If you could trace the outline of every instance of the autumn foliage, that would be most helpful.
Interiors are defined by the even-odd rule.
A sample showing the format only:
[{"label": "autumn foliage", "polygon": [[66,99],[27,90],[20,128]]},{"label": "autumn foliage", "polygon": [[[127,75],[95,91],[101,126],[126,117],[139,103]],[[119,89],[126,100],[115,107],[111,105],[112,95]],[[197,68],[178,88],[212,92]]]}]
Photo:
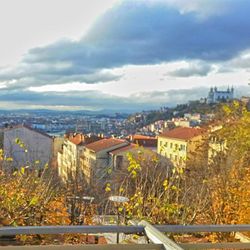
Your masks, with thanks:
[{"label": "autumn foliage", "polygon": [[[122,170],[118,171],[114,174],[120,185],[108,185],[106,189],[109,193],[117,193],[129,197],[129,202],[124,205],[128,218],[147,219],[153,223],[176,224],[250,224],[250,113],[242,103],[234,102],[224,106],[220,113],[222,119],[216,122],[222,125],[221,129],[212,133],[214,137],[219,138],[224,144],[223,150],[218,150],[216,154],[210,162],[208,159],[208,154],[210,139],[210,134],[204,137],[204,142],[195,154],[192,162],[189,162],[185,168],[174,166],[165,161],[159,156],[145,149],[139,148],[136,152],[132,152],[127,155],[128,159],[128,163]],[[217,234],[214,240],[220,239]]]},{"label": "autumn foliage", "polygon": [[[114,170],[108,172],[108,180],[101,191],[96,193],[95,200],[102,201],[103,213],[115,213],[115,211],[105,209],[111,207],[107,200],[110,195],[120,195],[128,197],[129,201],[119,207],[118,211],[125,214],[126,219],[145,219],[155,224],[250,224],[250,113],[243,104],[234,101],[232,104],[224,106],[218,117],[222,128],[211,135],[216,138],[220,138],[220,142],[223,142],[223,150],[218,150],[212,159],[208,161],[208,153],[210,142],[210,136],[205,137],[202,145],[197,151],[193,161],[184,166],[175,166],[168,160],[151,151],[139,147],[127,154],[127,160],[122,168]],[[31,170],[24,167],[13,172],[0,171],[0,226],[48,225],[66,225],[72,223],[65,197],[65,189],[60,188],[55,181],[52,172],[45,168],[42,173],[36,170]],[[86,191],[82,188],[73,189],[72,194],[81,189],[82,194]],[[220,236],[216,235],[213,240],[218,240]],[[80,238],[75,238],[78,242]],[[77,183],[77,187],[81,184]]]}]

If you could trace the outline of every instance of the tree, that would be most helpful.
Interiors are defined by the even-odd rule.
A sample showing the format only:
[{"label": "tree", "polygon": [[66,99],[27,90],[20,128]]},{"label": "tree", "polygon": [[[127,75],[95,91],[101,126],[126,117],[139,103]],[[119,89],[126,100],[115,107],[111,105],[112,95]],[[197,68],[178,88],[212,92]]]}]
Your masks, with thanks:
[{"label": "tree", "polygon": [[193,209],[195,205],[200,207],[204,204],[198,204],[197,200],[201,198],[204,188],[200,189],[197,195],[191,195],[194,190],[193,182],[187,181],[188,176],[189,174],[184,167],[178,166],[173,166],[169,160],[149,150],[148,150],[141,147],[127,154],[128,164],[121,169],[113,172],[113,179],[112,184],[107,187],[107,192],[125,196],[129,198],[129,202],[125,206],[128,218],[146,219],[149,220],[153,223],[160,224],[170,224],[189,223],[193,221],[196,213],[197,213],[196,209]]},{"label": "tree", "polygon": [[213,174],[210,182],[210,186],[212,198],[212,212],[211,217],[213,218],[213,222],[218,223],[246,223],[246,224],[250,223],[250,215],[249,211],[250,203],[250,183],[249,179],[250,173],[250,114],[245,105],[235,101],[231,104],[223,107],[225,123],[223,127],[217,134],[226,141],[226,149],[219,154],[211,167]]}]

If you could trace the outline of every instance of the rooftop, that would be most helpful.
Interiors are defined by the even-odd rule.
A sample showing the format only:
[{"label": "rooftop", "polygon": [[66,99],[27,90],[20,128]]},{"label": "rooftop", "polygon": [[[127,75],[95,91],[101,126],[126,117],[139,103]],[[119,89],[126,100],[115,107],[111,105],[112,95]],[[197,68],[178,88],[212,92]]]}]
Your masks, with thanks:
[{"label": "rooftop", "polygon": [[129,151],[136,148],[138,146],[135,144],[131,144],[126,146],[110,151],[109,153],[113,155],[114,155],[124,152]]},{"label": "rooftop", "polygon": [[201,134],[205,131],[199,128],[182,127],[178,127],[178,128],[173,129],[163,133],[160,135],[158,136],[161,137],[170,138],[184,140],[189,140],[197,136],[201,135]]},{"label": "rooftop", "polygon": [[86,146],[86,148],[94,151],[97,152],[107,149],[108,149],[121,144],[121,146],[128,144],[129,143],[125,140],[118,139],[112,138],[108,138],[110,139],[104,139],[91,143]]},{"label": "rooftop", "polygon": [[129,141],[144,147],[156,147],[157,145],[157,138],[155,137],[148,136],[137,134],[133,135],[131,135],[126,138],[129,140]]},{"label": "rooftop", "polygon": [[129,135],[128,138],[132,140],[154,140],[155,139],[156,141],[156,137],[147,136],[138,134],[133,134],[135,135]]},{"label": "rooftop", "polygon": [[77,134],[68,135],[67,137],[69,141],[76,145],[86,145],[90,143],[92,143],[101,139],[98,137],[93,135],[89,136],[85,135],[81,133],[75,133]]},{"label": "rooftop", "polygon": [[18,124],[20,125],[16,125],[6,128],[5,130],[7,131],[20,128],[24,128],[28,130],[32,131],[44,136],[49,138],[52,139],[53,139],[53,137],[44,132],[41,131],[33,128],[25,124]]}]

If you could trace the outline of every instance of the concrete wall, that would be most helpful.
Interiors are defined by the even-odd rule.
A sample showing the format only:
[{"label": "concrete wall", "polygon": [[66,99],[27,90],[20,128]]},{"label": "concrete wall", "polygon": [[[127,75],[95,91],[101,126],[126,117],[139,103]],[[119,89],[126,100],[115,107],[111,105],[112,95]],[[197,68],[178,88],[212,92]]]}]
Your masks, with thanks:
[{"label": "concrete wall", "polygon": [[108,167],[112,167],[112,161],[110,161],[109,152],[116,149],[123,147],[129,144],[128,142],[125,142],[118,145],[112,146],[114,147],[105,148],[104,150],[97,152],[95,152],[87,148],[85,148],[83,154],[81,162],[81,167],[83,170],[83,174],[85,171],[88,175],[84,176],[87,182],[91,183],[92,179],[103,179],[107,172]]},{"label": "concrete wall", "polygon": [[[15,127],[17,128],[6,129],[4,132],[4,153],[6,158],[12,157],[14,162],[6,162],[13,167],[19,168],[22,166],[32,166],[42,168],[48,163],[49,163],[52,158],[53,150],[53,138],[46,135],[41,134],[41,133],[25,127]],[[17,144],[16,139],[18,139],[23,143],[23,147]]]}]

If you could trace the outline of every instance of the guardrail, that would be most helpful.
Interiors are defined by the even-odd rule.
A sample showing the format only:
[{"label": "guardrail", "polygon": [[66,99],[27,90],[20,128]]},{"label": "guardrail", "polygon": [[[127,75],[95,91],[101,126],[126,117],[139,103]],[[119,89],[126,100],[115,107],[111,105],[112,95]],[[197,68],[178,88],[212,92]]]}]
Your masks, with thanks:
[{"label": "guardrail", "polygon": [[[250,242],[240,243],[241,242],[225,243],[176,243],[168,238],[164,233],[178,233],[180,234],[185,233],[218,232],[245,232],[250,231],[250,225],[152,225],[144,221],[140,221],[137,225],[127,226],[106,225],[102,226],[98,225],[99,226],[36,226],[14,227],[0,227],[0,236],[30,234],[74,234],[76,233],[89,234],[108,233],[143,234],[154,244],[155,248],[146,247],[149,249],[169,249],[173,250],[190,249],[221,249],[225,248],[236,249],[250,249]],[[143,245],[137,245],[129,249],[143,249]],[[11,247],[10,250],[21,249],[17,247]],[[61,248],[68,249],[66,246],[60,246]],[[126,249],[123,246],[116,249]],[[80,247],[87,247],[87,245],[83,245]],[[25,247],[23,249],[34,249]],[[115,248],[110,246],[110,250]],[[104,247],[108,249],[109,245]],[[74,250],[75,248],[69,248]]]}]

